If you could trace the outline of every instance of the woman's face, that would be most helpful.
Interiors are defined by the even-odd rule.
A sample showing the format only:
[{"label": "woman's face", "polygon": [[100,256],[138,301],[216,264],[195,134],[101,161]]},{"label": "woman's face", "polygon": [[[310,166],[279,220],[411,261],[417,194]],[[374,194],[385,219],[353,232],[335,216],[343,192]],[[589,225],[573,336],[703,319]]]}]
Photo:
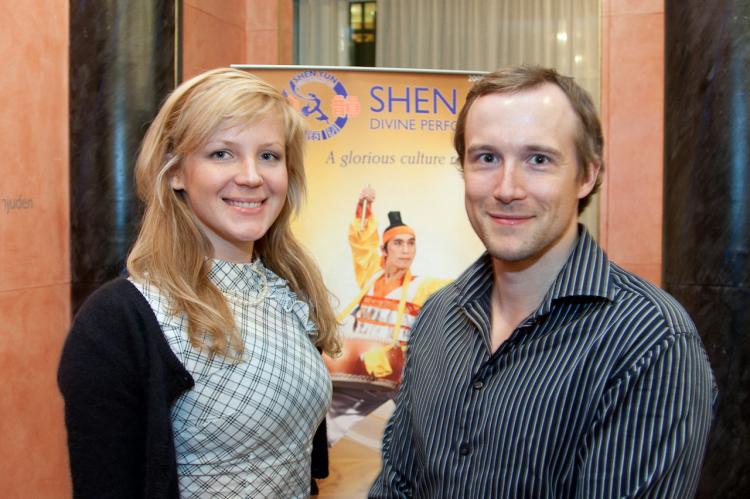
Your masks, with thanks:
[{"label": "woman's face", "polygon": [[212,135],[204,146],[188,154],[170,178],[172,189],[182,191],[189,206],[195,214],[201,229],[212,243],[215,258],[233,262],[251,262],[254,242],[263,237],[277,218],[285,203],[288,185],[285,149],[285,132],[282,121],[275,117],[268,117],[252,125],[221,128]]}]

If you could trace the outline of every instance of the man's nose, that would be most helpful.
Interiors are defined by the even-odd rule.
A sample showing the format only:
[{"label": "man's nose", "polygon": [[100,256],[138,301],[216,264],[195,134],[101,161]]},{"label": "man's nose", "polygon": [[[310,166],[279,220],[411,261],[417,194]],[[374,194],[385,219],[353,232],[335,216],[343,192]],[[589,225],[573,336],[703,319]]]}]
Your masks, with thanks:
[{"label": "man's nose", "polygon": [[503,203],[510,203],[517,200],[523,199],[526,195],[525,191],[522,167],[513,162],[507,162],[499,168],[495,180],[495,184],[493,192],[494,197]]}]

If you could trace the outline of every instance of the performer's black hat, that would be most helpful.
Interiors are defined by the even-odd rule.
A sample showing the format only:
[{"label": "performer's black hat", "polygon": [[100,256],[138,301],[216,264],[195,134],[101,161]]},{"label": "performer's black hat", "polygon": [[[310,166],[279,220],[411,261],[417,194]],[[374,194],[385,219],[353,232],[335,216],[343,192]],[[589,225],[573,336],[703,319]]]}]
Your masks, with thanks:
[{"label": "performer's black hat", "polygon": [[403,223],[400,212],[398,211],[387,212],[390,224],[383,233],[383,248],[387,244],[390,239],[399,234],[408,234],[414,236],[416,236],[412,228]]},{"label": "performer's black hat", "polygon": [[384,232],[386,232],[391,229],[396,227],[406,225],[402,221],[400,211],[389,211],[388,216],[390,225],[386,229]]}]

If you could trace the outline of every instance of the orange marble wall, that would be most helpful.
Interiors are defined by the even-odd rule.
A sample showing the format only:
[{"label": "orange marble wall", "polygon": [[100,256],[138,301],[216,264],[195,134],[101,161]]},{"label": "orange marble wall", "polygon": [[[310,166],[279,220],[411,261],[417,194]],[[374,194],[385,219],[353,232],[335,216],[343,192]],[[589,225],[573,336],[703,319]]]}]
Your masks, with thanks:
[{"label": "orange marble wall", "polygon": [[63,498],[71,496],[61,399],[55,379],[60,350],[70,322],[70,293],[68,179],[68,2],[14,2],[0,10],[0,58],[3,62],[3,76],[0,88],[0,272],[0,378],[4,387],[0,391],[0,426],[3,440],[0,453],[0,498]]},{"label": "orange marble wall", "polygon": [[240,62],[245,59],[245,8],[246,0],[183,0],[183,29],[182,44],[183,78],[185,79],[207,70]]},{"label": "orange marble wall", "polygon": [[183,4],[183,78],[188,78],[208,69],[235,64],[291,64],[293,56],[292,48],[293,32],[292,0],[185,0]]},{"label": "orange marble wall", "polygon": [[602,192],[600,220],[600,239],[610,258],[623,267],[657,284],[661,282],[662,201],[663,171],[664,41],[664,0],[602,0],[602,116],[605,138],[605,162],[607,171]]},{"label": "orange marble wall", "polygon": [[293,58],[293,0],[276,0],[272,1],[260,0],[247,0],[246,23],[246,35],[247,47],[245,63],[250,64],[292,64]]}]

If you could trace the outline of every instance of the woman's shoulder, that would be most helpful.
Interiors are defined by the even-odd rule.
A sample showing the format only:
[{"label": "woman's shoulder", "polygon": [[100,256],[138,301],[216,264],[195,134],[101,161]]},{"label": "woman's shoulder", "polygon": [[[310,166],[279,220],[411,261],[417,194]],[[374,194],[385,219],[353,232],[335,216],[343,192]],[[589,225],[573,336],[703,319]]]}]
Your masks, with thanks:
[{"label": "woman's shoulder", "polygon": [[59,373],[67,373],[75,376],[75,368],[95,365],[100,373],[134,372],[155,359],[172,367],[173,371],[187,380],[189,376],[171,350],[162,332],[158,321],[149,303],[135,284],[126,278],[118,278],[104,284],[93,292],[86,300],[76,315],[64,344]]},{"label": "woman's shoulder", "polygon": [[86,299],[74,318],[63,348],[58,375],[60,386],[69,389],[85,379],[81,378],[82,373],[89,373],[83,378],[100,377],[107,380],[124,372],[133,372],[143,363],[147,350],[147,343],[145,339],[153,328],[159,328],[156,320],[147,319],[150,308],[145,300],[133,284],[124,278],[118,278],[108,282],[97,289]]},{"label": "woman's shoulder", "polygon": [[71,332],[81,329],[97,331],[105,330],[109,331],[124,330],[153,326],[158,328],[158,323],[149,304],[145,298],[132,282],[125,278],[117,278],[97,288],[85,301],[75,316]]},{"label": "woman's shoulder", "polygon": [[135,285],[126,278],[119,277],[104,284],[95,290],[84,302],[76,315],[76,318],[100,314],[105,313],[110,314],[114,313],[118,314],[135,312],[144,307],[149,308],[148,303]]}]

